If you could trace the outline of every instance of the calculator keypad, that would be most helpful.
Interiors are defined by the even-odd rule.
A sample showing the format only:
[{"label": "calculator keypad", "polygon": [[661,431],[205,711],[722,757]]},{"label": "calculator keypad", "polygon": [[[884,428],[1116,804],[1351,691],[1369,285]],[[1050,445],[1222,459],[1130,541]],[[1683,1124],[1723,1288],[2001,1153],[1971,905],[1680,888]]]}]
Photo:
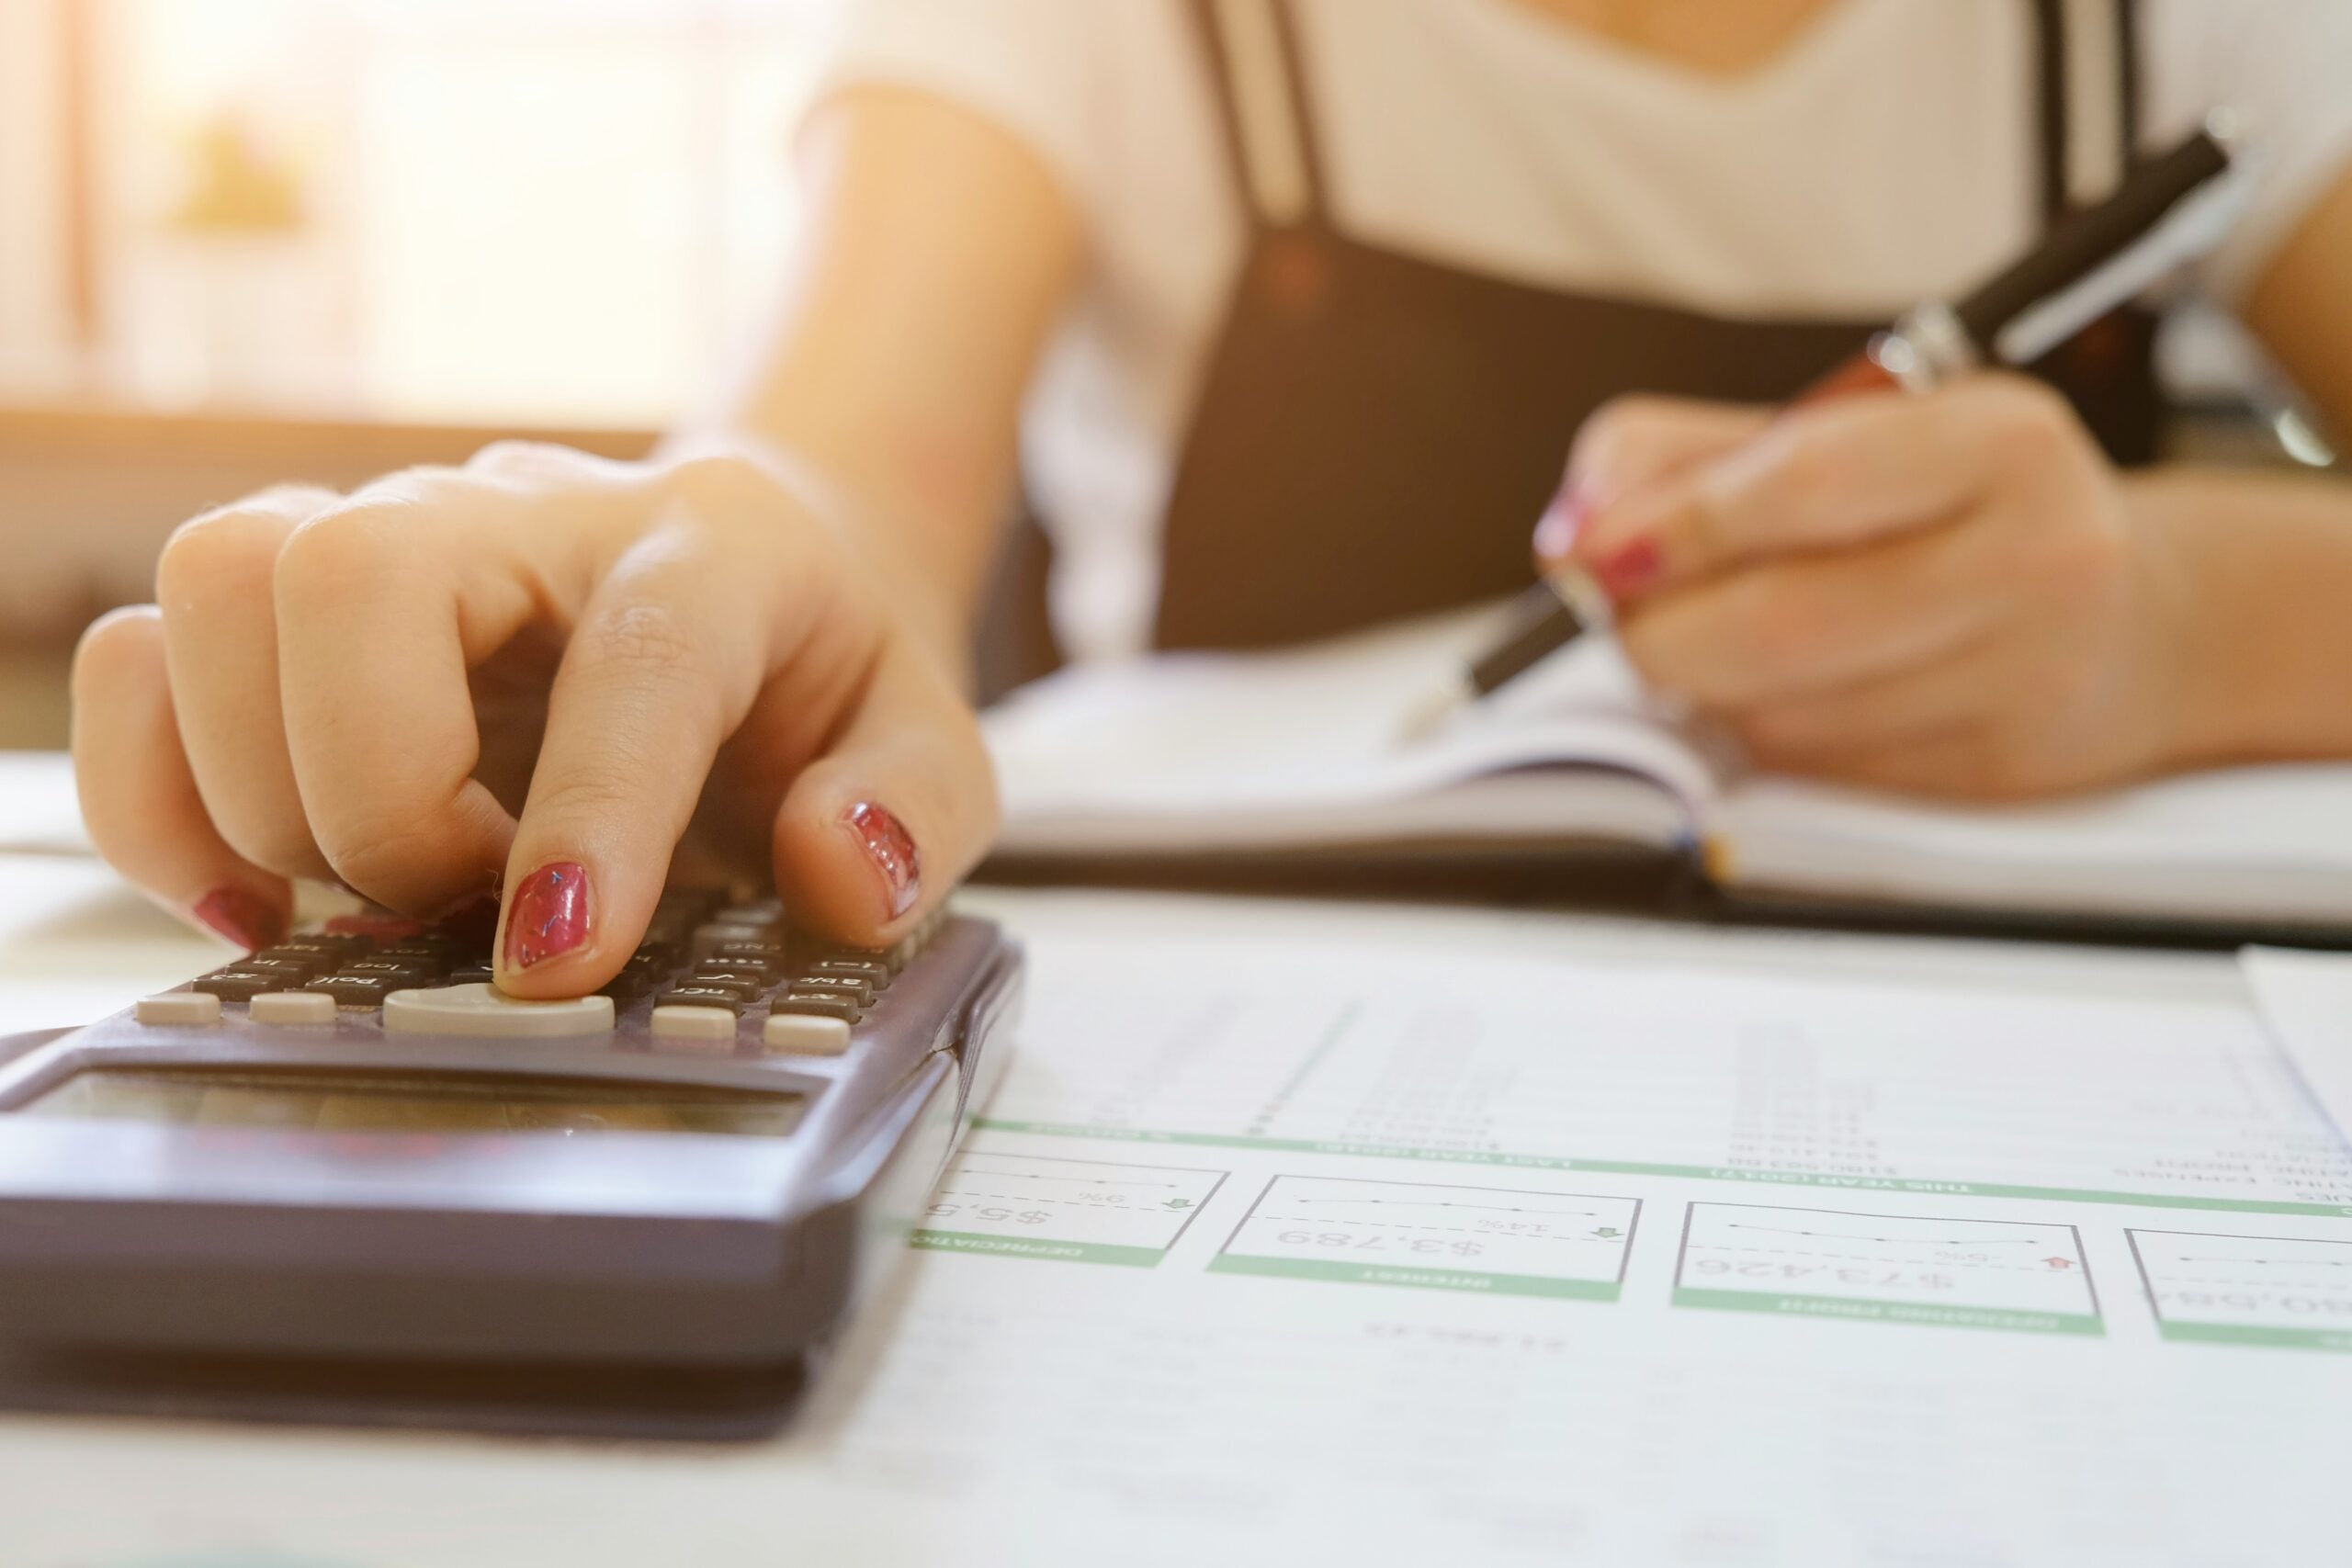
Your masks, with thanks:
[{"label": "calculator keypad", "polygon": [[492,985],[488,931],[432,926],[391,918],[358,917],[332,923],[325,931],[303,932],[198,978],[187,988],[140,1004],[142,1021],[178,1022],[216,1016],[220,1004],[245,1004],[254,1023],[287,1026],[332,1022],[340,1013],[382,1008],[387,1032],[554,1037],[608,1032],[617,1015],[649,1000],[648,1031],[663,1046],[731,1049],[744,1020],[770,1052],[831,1055],[848,1048],[852,1031],[945,919],[937,912],[891,949],[862,950],[827,943],[789,929],[781,903],[772,898],[729,906],[708,890],[673,889],[662,895],[644,941],[610,982],[593,997],[559,1004],[508,998]]}]

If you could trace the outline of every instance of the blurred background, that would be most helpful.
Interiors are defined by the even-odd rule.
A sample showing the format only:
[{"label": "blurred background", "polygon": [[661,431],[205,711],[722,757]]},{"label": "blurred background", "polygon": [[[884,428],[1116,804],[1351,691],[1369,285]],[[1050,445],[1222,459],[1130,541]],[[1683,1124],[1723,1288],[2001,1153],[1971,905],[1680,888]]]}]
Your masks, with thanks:
[{"label": "blurred background", "polygon": [[[820,61],[831,6],[819,0],[0,0],[0,749],[62,745],[65,670],[74,632],[103,607],[146,598],[155,547],[180,519],[270,482],[298,479],[343,486],[414,461],[456,461],[500,434],[548,435],[621,455],[639,448],[755,324],[795,223],[788,139]],[[2264,371],[2223,322],[2192,317],[2174,335],[2168,363],[2198,449],[2260,461],[2280,452]]]},{"label": "blurred background", "polygon": [[794,220],[787,140],[822,49],[823,7],[763,0],[0,0],[0,747],[62,745],[64,666],[77,628],[106,605],[145,598],[155,547],[189,513],[283,478],[347,484],[410,461],[458,459],[498,433],[548,434],[618,453],[635,448],[729,352],[729,333],[755,321]]}]

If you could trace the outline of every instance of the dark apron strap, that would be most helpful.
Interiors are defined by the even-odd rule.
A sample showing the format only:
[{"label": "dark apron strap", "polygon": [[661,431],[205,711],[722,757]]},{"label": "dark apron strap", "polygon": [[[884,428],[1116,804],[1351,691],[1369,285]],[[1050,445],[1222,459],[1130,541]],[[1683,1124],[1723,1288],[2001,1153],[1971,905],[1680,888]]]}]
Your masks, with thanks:
[{"label": "dark apron strap", "polygon": [[2047,223],[2071,209],[2098,199],[2114,187],[2138,152],[2142,96],[2141,44],[2137,0],[2032,0],[2035,38],[2040,211]]},{"label": "dark apron strap", "polygon": [[1323,156],[1305,73],[1293,6],[1284,0],[1186,0],[1215,102],[1220,135],[1237,192],[1252,228],[1261,231],[1321,227],[1328,223]]}]

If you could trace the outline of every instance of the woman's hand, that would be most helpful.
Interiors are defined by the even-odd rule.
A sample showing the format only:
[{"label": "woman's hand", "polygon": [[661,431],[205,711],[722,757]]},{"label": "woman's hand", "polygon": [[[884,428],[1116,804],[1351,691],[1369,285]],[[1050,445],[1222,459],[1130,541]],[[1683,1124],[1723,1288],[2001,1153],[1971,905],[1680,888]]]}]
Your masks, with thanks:
[{"label": "woman's hand", "polygon": [[1537,534],[1538,556],[1585,564],[1619,602],[1623,641],[1634,663],[1656,688],[1728,725],[1760,766],[1906,791],[1986,800],[2078,790],[2146,774],[2184,761],[2194,673],[2190,578],[2167,530],[2135,524],[2119,479],[2062,398],[2024,378],[1987,374],[1926,396],[1864,396],[1779,412],[1635,400],[1605,408],[1579,434],[1562,502]]},{"label": "woman's hand", "polygon": [[936,654],[944,628],[916,624],[863,547],[834,526],[820,487],[769,460],[731,454],[622,465],[549,446],[502,445],[458,469],[410,470],[350,495],[276,490],[186,524],[162,554],[155,604],[111,614],[85,635],[75,666],[75,763],[84,810],[99,852],[161,901],[250,946],[272,942],[288,924],[292,877],[334,878],[397,910],[436,916],[504,888],[499,983],[523,996],[580,995],[608,980],[636,946],[678,850],[772,872],[797,920],[845,942],[887,942],[938,902],[982,853],[996,820],[991,773],[972,716]]}]

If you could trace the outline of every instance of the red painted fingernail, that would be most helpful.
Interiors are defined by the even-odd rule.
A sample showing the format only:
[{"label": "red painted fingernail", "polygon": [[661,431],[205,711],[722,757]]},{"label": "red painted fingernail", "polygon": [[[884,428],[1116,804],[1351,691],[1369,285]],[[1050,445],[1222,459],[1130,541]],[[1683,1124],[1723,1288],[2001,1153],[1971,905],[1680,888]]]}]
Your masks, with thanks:
[{"label": "red painted fingernail", "polygon": [[212,890],[191,906],[191,912],[200,922],[222,937],[251,951],[270,946],[283,939],[288,926],[286,915],[266,900],[239,888],[226,886]]},{"label": "red painted fingernail", "polygon": [[1532,548],[1539,559],[1548,563],[1559,562],[1570,556],[1592,507],[1584,491],[1569,486],[1559,491],[1543,514],[1533,532]]},{"label": "red painted fingernail", "polygon": [[914,906],[920,896],[920,857],[916,843],[900,820],[884,807],[862,802],[850,807],[843,818],[883,878],[891,919],[903,915]]},{"label": "red painted fingernail", "polygon": [[589,887],[585,868],[577,863],[562,862],[545,864],[521,881],[514,891],[508,916],[504,947],[505,963],[511,970],[520,971],[573,950],[587,941],[591,923]]},{"label": "red painted fingernail", "polygon": [[1593,575],[1612,599],[1622,599],[1641,592],[1656,581],[1663,572],[1663,554],[1656,538],[1644,536],[1630,540],[1606,554],[1591,565]]}]

